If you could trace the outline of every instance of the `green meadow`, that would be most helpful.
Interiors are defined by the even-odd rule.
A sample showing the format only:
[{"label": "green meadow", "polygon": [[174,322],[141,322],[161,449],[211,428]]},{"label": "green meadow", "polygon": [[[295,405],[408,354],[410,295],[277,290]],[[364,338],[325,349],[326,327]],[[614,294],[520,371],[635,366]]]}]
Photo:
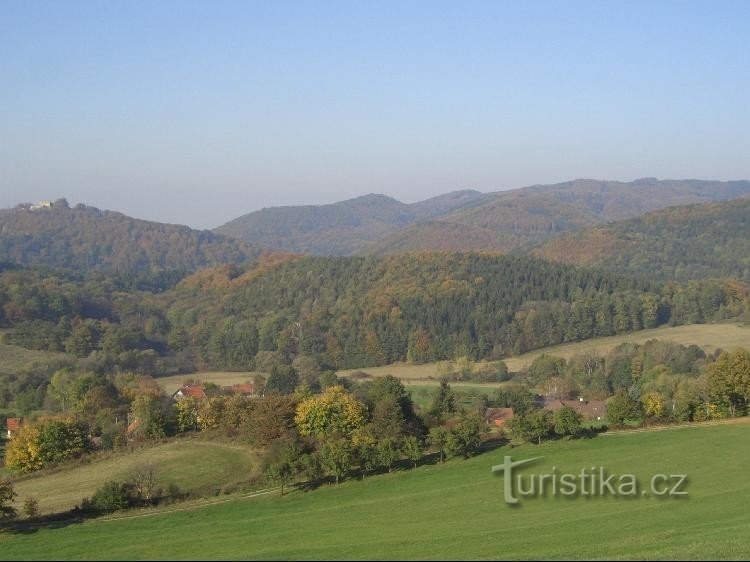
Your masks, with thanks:
[{"label": "green meadow", "polygon": [[159,480],[159,485],[166,488],[170,484],[177,485],[182,491],[206,494],[245,482],[258,474],[260,464],[254,451],[246,447],[195,437],[188,437],[126,451],[94,455],[85,463],[74,463],[28,475],[15,481],[15,489],[18,495],[15,503],[20,507],[27,496],[38,499],[40,512],[44,514],[58,513],[69,510],[79,504],[84,497],[89,497],[108,480],[127,480],[139,466],[147,465],[153,467]]},{"label": "green meadow", "polygon": [[[687,345],[695,344],[701,347],[708,353],[712,353],[718,348],[731,351],[738,347],[750,347],[750,328],[742,324],[734,323],[715,323],[713,324],[694,324],[672,327],[666,326],[613,336],[595,338],[548,347],[504,359],[510,372],[517,372],[530,365],[536,357],[542,354],[548,354],[568,359],[574,355],[592,352],[605,355],[611,350],[624,343],[644,343],[649,340],[656,339]],[[392,375],[409,384],[436,384],[440,381],[438,363],[420,364],[395,363],[391,365],[339,371],[337,375],[347,377],[356,372],[362,371],[373,377]],[[498,383],[480,385],[492,388],[502,386]]]},{"label": "green meadow", "polygon": [[[251,498],[238,498],[221,504],[202,506],[184,504],[175,512],[146,511],[60,526],[0,534],[0,559],[327,559],[435,559],[584,559],[593,558],[648,559],[703,558],[744,559],[750,557],[750,481],[746,467],[750,466],[750,423],[682,426],[656,431],[620,432],[584,440],[551,442],[538,446],[502,447],[467,460],[454,459],[442,465],[431,464],[359,480],[351,479],[338,486],[326,485],[314,490]],[[503,501],[503,477],[491,473],[491,467],[502,462],[505,454],[517,459],[544,457],[520,471],[527,475],[553,471],[577,473],[584,467],[603,466],[610,474],[635,474],[646,489],[655,474],[688,474],[687,497],[660,499],[651,494],[627,498],[599,497],[528,497],[512,508]]]}]

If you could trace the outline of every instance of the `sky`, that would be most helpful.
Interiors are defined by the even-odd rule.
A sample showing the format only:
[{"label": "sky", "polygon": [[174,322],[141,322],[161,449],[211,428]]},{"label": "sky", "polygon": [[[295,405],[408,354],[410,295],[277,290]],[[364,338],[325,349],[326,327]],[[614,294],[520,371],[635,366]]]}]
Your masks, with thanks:
[{"label": "sky", "polygon": [[211,229],[239,215],[268,206],[327,203],[374,192],[410,202],[458,189],[489,191],[582,178],[631,180],[639,177],[729,179],[750,179],[750,2],[612,2],[545,2],[331,1],[153,2],[0,0],[0,207],[61,197],[142,218]]}]

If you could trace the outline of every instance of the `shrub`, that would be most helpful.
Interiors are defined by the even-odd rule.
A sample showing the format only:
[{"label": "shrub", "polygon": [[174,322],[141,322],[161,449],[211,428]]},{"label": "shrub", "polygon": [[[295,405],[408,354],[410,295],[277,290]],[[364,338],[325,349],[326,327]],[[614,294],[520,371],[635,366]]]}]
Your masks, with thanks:
[{"label": "shrub", "polygon": [[100,488],[96,492],[91,499],[91,503],[97,512],[107,513],[128,508],[131,503],[131,499],[127,484],[117,481],[108,481]]}]

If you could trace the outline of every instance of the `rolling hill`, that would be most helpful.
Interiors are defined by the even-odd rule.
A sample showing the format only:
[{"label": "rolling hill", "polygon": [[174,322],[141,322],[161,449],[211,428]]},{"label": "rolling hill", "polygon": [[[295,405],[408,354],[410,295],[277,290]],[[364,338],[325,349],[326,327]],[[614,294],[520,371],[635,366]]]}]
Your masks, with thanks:
[{"label": "rolling hill", "polygon": [[732,277],[750,282],[750,199],[743,198],[732,201],[673,207],[649,213],[639,217],[562,235],[548,240],[533,251],[535,255],[549,260],[585,266],[596,266],[618,273],[643,273],[665,280],[684,280],[717,277]]},{"label": "rolling hill", "polygon": [[354,253],[369,244],[415,222],[442,215],[460,208],[474,205],[486,199],[486,195],[475,191],[468,190],[450,193],[413,204],[405,204],[387,196],[372,194],[328,205],[292,206],[267,208],[239,217],[216,229],[217,233],[259,244],[272,249],[318,255],[346,255]]},{"label": "rolling hill", "polygon": [[[245,499],[231,496],[212,505],[192,504],[38,528],[32,526],[0,534],[0,558],[11,560],[80,559],[257,559],[261,560],[364,559],[664,559],[746,559],[750,551],[747,508],[750,424],[740,422],[732,424],[684,426],[662,431],[628,432],[578,440],[500,448],[465,461],[457,460],[355,480],[309,492],[299,491]],[[523,497],[519,506],[511,507],[503,501],[503,478],[492,472],[491,467],[503,462],[504,455],[512,455],[515,460],[544,457],[522,472],[529,474],[578,473],[585,467],[603,467],[609,475],[635,474],[642,495],[615,497],[605,495],[553,496],[547,484],[543,497]],[[686,496],[658,497],[651,485],[651,477],[660,474],[687,474]]]},{"label": "rolling hill", "polygon": [[265,209],[242,216],[218,228],[215,232],[278,250],[319,255],[386,254],[416,251],[477,251],[504,253],[520,248],[526,248],[561,233],[586,228],[611,221],[635,217],[643,213],[670,206],[726,200],[750,194],[750,181],[661,180],[645,178],[631,182],[580,180],[551,185],[537,185],[514,190],[483,194],[476,191],[458,191],[413,204],[405,204],[384,195],[369,195],[329,205],[277,207]]},{"label": "rolling hill", "polygon": [[561,233],[579,230],[612,221],[635,217],[647,212],[671,206],[725,200],[750,194],[750,181],[724,182],[689,180],[660,180],[646,178],[630,182],[579,180],[546,186],[535,186],[500,193],[479,205],[444,215],[431,222],[412,225],[381,240],[364,249],[363,253],[387,254],[409,251],[448,250],[497,252],[504,253],[517,249],[524,249]]},{"label": "rolling hill", "polygon": [[36,208],[27,206],[3,210],[0,214],[0,261],[35,267],[62,268],[83,273],[96,271],[132,275],[154,274],[172,271],[191,272],[205,267],[228,263],[241,263],[259,255],[262,251],[256,246],[207,231],[198,231],[185,226],[158,223],[132,218],[117,212],[102,210],[82,205],[70,208],[63,199],[48,207]]}]

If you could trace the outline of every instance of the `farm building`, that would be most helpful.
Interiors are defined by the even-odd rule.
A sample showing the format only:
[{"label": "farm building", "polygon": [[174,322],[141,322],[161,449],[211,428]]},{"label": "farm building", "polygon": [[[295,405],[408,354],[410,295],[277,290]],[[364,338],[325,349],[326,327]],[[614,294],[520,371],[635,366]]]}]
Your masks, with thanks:
[{"label": "farm building", "polygon": [[560,400],[558,399],[545,401],[544,405],[544,409],[554,412],[565,406],[569,407],[578,412],[582,415],[584,419],[600,421],[606,417],[607,408],[605,402],[600,400],[584,400],[580,398],[577,400]]},{"label": "farm building", "polygon": [[485,420],[489,425],[493,425],[496,427],[503,427],[506,423],[506,422],[514,417],[514,412],[512,408],[488,408],[485,412]]},{"label": "farm building", "polygon": [[250,383],[245,383],[243,384],[235,384],[231,386],[226,386],[222,387],[222,390],[228,393],[239,395],[248,398],[255,397],[255,392],[254,385]]},{"label": "farm building", "polygon": [[185,385],[176,391],[172,396],[172,400],[178,401],[185,398],[190,397],[200,400],[205,400],[207,397],[203,385],[195,384],[188,384],[190,385]]},{"label": "farm building", "polygon": [[14,434],[20,429],[22,422],[22,418],[7,418],[6,421],[7,438],[9,439],[13,437]]}]

